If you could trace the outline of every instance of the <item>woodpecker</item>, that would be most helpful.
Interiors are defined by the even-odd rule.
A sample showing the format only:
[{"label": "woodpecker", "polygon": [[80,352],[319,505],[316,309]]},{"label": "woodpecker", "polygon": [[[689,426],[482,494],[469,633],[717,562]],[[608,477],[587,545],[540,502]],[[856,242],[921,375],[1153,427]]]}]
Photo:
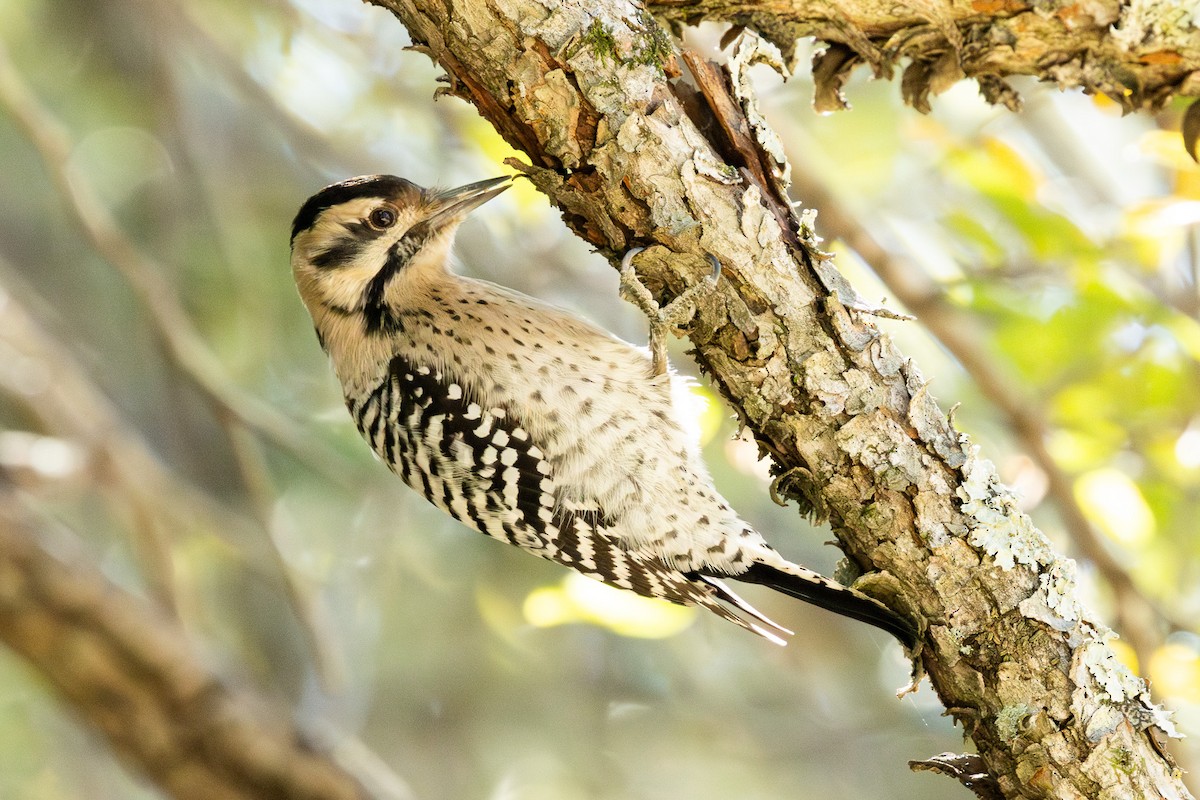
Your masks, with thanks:
[{"label": "woodpecker", "polygon": [[877,601],[783,558],[717,492],[671,398],[678,379],[664,364],[665,326],[680,321],[678,301],[658,310],[631,268],[632,250],[623,261],[622,283],[637,302],[653,311],[650,354],[565,311],[498,285],[453,274],[447,266],[456,229],[469,212],[507,189],[511,178],[494,178],[446,191],[429,190],[396,176],[370,174],[323,187],[302,205],[291,228],[291,263],[297,287],[344,391],[346,406],[366,441],[394,473],[438,508],[477,531],[621,589],[686,605],[697,605],[781,645],[789,634],[735,594],[726,579],[759,584],[888,631],[909,649],[917,642],[911,625]]}]

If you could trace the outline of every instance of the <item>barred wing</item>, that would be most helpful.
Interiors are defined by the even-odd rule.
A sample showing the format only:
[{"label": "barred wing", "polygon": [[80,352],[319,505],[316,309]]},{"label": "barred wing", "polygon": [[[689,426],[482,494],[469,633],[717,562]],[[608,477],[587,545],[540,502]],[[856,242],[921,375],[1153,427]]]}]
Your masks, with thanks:
[{"label": "barred wing", "polygon": [[619,546],[617,538],[605,534],[606,519],[603,509],[571,508],[560,502],[552,464],[509,407],[484,405],[469,396],[463,385],[441,371],[397,356],[391,362],[387,379],[366,396],[347,399],[347,405],[362,435],[395,473],[437,507],[476,530],[613,586],[687,605],[701,604],[724,618],[778,641],[778,637],[727,609],[718,600],[732,604],[740,611],[781,631],[716,580],[686,574],[653,557],[630,553]]}]

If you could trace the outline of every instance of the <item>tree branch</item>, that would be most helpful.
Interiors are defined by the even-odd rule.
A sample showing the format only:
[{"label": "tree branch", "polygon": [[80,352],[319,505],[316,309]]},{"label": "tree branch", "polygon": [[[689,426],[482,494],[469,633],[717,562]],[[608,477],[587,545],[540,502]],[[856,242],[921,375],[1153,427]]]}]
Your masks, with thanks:
[{"label": "tree branch", "polygon": [[178,800],[249,800],[267,797],[313,800],[348,800],[370,796],[353,777],[307,743],[296,729],[260,709],[257,699],[223,685],[199,660],[179,629],[156,610],[110,583],[81,557],[61,561],[45,549],[46,534],[36,532],[18,512],[18,500],[7,490],[0,499],[0,639],[36,667],[80,716],[105,736],[116,752]]},{"label": "tree branch", "polygon": [[725,21],[755,29],[788,54],[799,37],[811,37],[829,48],[814,58],[817,110],[827,111],[846,107],[840,90],[852,69],[867,63],[876,77],[890,78],[903,61],[902,91],[906,102],[926,113],[929,99],[964,78],[976,78],[986,99],[1015,109],[1020,100],[1005,78],[1027,76],[1111,98],[1127,111],[1160,108],[1174,95],[1200,95],[1200,28],[1192,24],[1191,12],[1181,4],[1108,0],[1090,3],[1063,3],[1052,6],[1020,0],[990,0],[967,3],[940,0],[906,3],[851,0],[649,0],[654,12],[673,22]]},{"label": "tree branch", "polygon": [[1049,495],[1058,509],[1064,527],[1079,555],[1092,563],[1115,593],[1121,633],[1128,639],[1142,665],[1148,665],[1154,650],[1163,643],[1163,627],[1173,631],[1186,628],[1143,592],[1102,541],[1075,498],[1071,477],[1058,465],[1046,446],[1047,426],[1036,401],[1022,395],[1018,387],[997,369],[964,313],[949,302],[917,265],[891,255],[875,238],[868,229],[855,220],[829,190],[803,169],[797,171],[795,190],[820,211],[820,231],[827,236],[841,240],[864,261],[896,297],[957,360],[986,398],[1002,413],[1010,429],[1047,478]]},{"label": "tree branch", "polygon": [[[129,518],[154,516],[153,524],[173,531],[177,535],[199,528],[216,532],[239,553],[245,555],[247,567],[271,578],[270,570],[259,566],[266,556],[251,520],[192,484],[163,464],[144,439],[121,415],[70,352],[38,323],[26,299],[30,294],[20,283],[14,270],[0,258],[0,341],[12,362],[12,370],[0,370],[0,386],[39,423],[42,431],[77,444],[83,451],[82,470],[88,472],[88,481],[98,486],[106,499],[127,508]],[[151,563],[143,570],[149,582],[171,584],[169,577],[157,575]],[[155,595],[169,609],[180,599],[163,597],[163,591],[156,588]],[[45,377],[29,386],[27,374],[33,369]],[[150,562],[168,562],[173,560],[169,553],[159,553]]]},{"label": "tree branch", "polygon": [[771,456],[791,493],[815,516],[827,517],[851,558],[878,573],[865,587],[920,619],[925,636],[924,665],[943,703],[968,726],[983,763],[1005,797],[1189,796],[1172,766],[1157,750],[1148,729],[1171,723],[1105,643],[1109,631],[1077,601],[1073,563],[1056,555],[967,439],[955,431],[930,396],[919,372],[867,318],[868,309],[814,246],[788,203],[782,150],[758,113],[744,74],[754,60],[780,61],[769,45],[746,35],[735,46],[728,70],[695,70],[702,93],[669,79],[680,71],[672,42],[648,14],[630,16],[628,5],[611,0],[550,6],[531,0],[496,0],[450,7],[402,0],[372,0],[396,13],[417,44],[452,74],[454,92],[472,102],[506,139],[531,157],[524,171],[559,206],[568,225],[615,263],[630,246],[646,246],[637,267],[661,302],[704,277],[709,252],[725,266],[719,288],[701,306],[689,334],[697,359]]},{"label": "tree branch", "polygon": [[9,389],[49,431],[79,445],[85,453],[85,467],[103,490],[104,498],[120,507],[139,527],[134,545],[144,566],[142,571],[160,605],[176,614],[191,598],[179,596],[175,584],[172,537],[201,526],[231,543],[248,568],[269,580],[280,579],[312,651],[316,667],[328,690],[341,686],[346,668],[328,633],[327,613],[318,593],[296,571],[277,542],[270,507],[269,475],[254,438],[233,416],[222,415],[246,489],[255,507],[258,524],[194,486],[166,467],[96,386],[70,353],[43,329],[3,284],[18,282],[10,267],[0,258],[0,343],[27,366],[42,369],[49,377],[33,391],[19,383],[19,373],[10,376],[0,369],[0,387]]}]

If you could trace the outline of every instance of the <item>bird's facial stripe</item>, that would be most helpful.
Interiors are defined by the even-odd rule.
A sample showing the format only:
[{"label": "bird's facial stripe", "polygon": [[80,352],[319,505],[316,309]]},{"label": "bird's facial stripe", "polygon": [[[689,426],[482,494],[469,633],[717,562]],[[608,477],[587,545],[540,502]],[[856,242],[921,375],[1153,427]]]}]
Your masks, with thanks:
[{"label": "bird's facial stripe", "polygon": [[430,238],[431,232],[428,226],[423,223],[418,223],[408,230],[389,250],[388,258],[389,266],[397,272],[404,268],[415,254],[421,249]]},{"label": "bird's facial stripe", "polygon": [[389,282],[406,267],[412,258],[430,238],[431,232],[427,226],[419,223],[411,228],[389,248],[384,265],[365,287],[363,299],[366,334],[376,334],[387,331],[392,317],[386,302],[386,292]]},{"label": "bird's facial stripe", "polygon": [[325,300],[321,302],[321,306],[337,316],[346,317],[350,317],[357,313],[355,309],[350,308],[333,301]]},{"label": "bird's facial stripe", "polygon": [[354,261],[361,252],[363,242],[359,239],[348,237],[343,237],[334,241],[328,248],[312,257],[311,263],[319,269],[332,269],[346,265]]},{"label": "bird's facial stripe", "polygon": [[348,234],[337,238],[324,250],[314,255],[310,261],[317,269],[333,269],[351,264],[358,258],[370,244],[384,235],[388,231],[375,228],[363,221],[343,222],[341,226]]}]

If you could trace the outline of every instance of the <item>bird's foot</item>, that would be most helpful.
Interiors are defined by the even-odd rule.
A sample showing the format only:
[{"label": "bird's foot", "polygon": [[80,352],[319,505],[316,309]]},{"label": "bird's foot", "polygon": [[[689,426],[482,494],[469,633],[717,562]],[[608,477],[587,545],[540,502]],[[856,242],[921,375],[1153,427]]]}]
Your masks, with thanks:
[{"label": "bird's foot", "polygon": [[721,263],[710,253],[707,257],[712,266],[712,273],[701,282],[689,287],[665,306],[659,306],[650,292],[638,277],[632,265],[632,259],[646,248],[637,247],[627,251],[622,260],[620,271],[620,295],[638,306],[649,319],[649,345],[651,350],[654,376],[664,374],[667,370],[667,339],[669,331],[686,323],[693,317],[699,297],[712,291],[718,281],[721,271]]}]

